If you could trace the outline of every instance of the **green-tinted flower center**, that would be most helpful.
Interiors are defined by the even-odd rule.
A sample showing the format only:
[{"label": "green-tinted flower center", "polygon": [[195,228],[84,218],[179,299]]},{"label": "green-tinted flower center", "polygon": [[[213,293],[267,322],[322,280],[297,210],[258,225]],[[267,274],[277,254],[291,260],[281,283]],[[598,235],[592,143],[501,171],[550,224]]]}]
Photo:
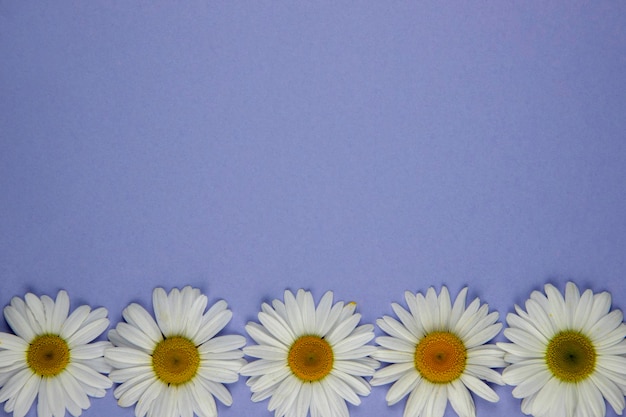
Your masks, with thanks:
[{"label": "green-tinted flower center", "polygon": [[37,374],[41,376],[50,377],[56,376],[64,370],[70,361],[70,350],[65,340],[56,335],[42,335],[37,337],[31,342],[27,351],[26,360],[29,367]]},{"label": "green-tinted flower center", "polygon": [[316,336],[302,336],[295,341],[291,347],[288,354],[287,363],[291,370],[300,380],[308,382],[321,380],[329,374],[333,368],[334,357],[332,348],[326,340]]},{"label": "green-tinted flower center", "polygon": [[193,342],[188,339],[183,337],[175,336],[166,339],[157,344],[152,356],[152,363],[154,371],[158,378],[168,384],[178,385],[188,382],[196,375],[200,362],[200,356],[197,348]]},{"label": "green-tinted flower center", "polygon": [[548,367],[553,374],[562,381],[569,382],[577,382],[585,379],[594,371],[596,362],[596,352],[591,340],[587,337],[575,331],[566,331],[556,334],[550,341],[547,348],[545,359]]},{"label": "green-tinted flower center", "polygon": [[433,332],[423,337],[416,346],[414,361],[416,368],[423,378],[433,383],[448,383],[457,379],[462,375],[466,365],[467,351],[463,343],[459,337],[449,332]]}]

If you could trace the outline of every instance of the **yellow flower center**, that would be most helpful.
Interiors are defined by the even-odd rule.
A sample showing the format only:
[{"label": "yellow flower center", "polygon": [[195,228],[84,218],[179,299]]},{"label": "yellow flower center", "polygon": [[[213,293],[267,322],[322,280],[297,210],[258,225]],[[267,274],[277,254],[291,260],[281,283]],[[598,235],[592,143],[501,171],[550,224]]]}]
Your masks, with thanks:
[{"label": "yellow flower center", "polygon": [[547,365],[550,370],[556,377],[565,382],[578,382],[584,380],[594,371],[596,362],[596,352],[591,340],[587,337],[575,331],[563,331],[554,336],[549,343],[546,351],[545,358]]},{"label": "yellow flower center", "polygon": [[333,368],[334,357],[332,348],[326,340],[316,336],[302,336],[294,342],[289,351],[287,361],[292,372],[301,380],[307,382],[311,382],[320,380],[327,376]]},{"label": "yellow flower center", "polygon": [[191,380],[196,374],[200,364],[200,356],[197,348],[193,342],[188,339],[183,337],[176,336],[165,339],[158,344],[154,350],[152,357],[152,363],[154,371],[158,378],[165,383],[176,385],[183,384]]},{"label": "yellow flower center", "polygon": [[70,361],[70,350],[65,340],[56,335],[39,335],[31,342],[26,355],[26,360],[28,365],[36,374],[46,377],[52,377],[57,375],[63,371]]},{"label": "yellow flower center", "polygon": [[448,383],[455,380],[461,376],[466,366],[467,351],[463,343],[459,337],[449,332],[442,332],[429,333],[421,339],[416,347],[414,359],[415,367],[423,378],[433,383]]}]

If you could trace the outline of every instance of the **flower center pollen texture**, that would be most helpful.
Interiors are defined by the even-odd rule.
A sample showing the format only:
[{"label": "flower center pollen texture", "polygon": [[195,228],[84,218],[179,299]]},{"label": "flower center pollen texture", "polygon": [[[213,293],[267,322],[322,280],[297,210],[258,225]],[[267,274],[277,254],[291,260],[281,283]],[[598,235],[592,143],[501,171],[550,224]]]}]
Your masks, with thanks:
[{"label": "flower center pollen texture", "polygon": [[432,383],[448,383],[455,380],[461,376],[466,366],[467,351],[463,343],[460,338],[453,334],[448,332],[433,332],[423,337],[416,346],[414,361],[416,369],[418,370],[422,377]]},{"label": "flower center pollen texture", "polygon": [[311,382],[320,380],[327,376],[332,370],[334,358],[332,348],[326,340],[316,336],[302,336],[294,342],[289,351],[287,361],[292,372],[302,381]]},{"label": "flower center pollen texture", "polygon": [[159,343],[154,350],[152,357],[152,362],[154,371],[158,378],[165,383],[176,385],[183,384],[189,381],[196,375],[200,362],[200,356],[197,347],[189,339],[182,337],[176,336],[167,338]]},{"label": "flower center pollen texture", "polygon": [[70,351],[68,346],[64,339],[56,335],[42,335],[37,337],[31,342],[27,352],[27,364],[35,373],[41,376],[49,377],[56,376],[64,370],[70,361]]},{"label": "flower center pollen texture", "polygon": [[550,341],[547,348],[545,358],[547,365],[550,370],[556,377],[565,382],[578,382],[588,377],[595,370],[596,356],[596,352],[591,341],[586,336],[574,331],[566,331],[556,334]]}]

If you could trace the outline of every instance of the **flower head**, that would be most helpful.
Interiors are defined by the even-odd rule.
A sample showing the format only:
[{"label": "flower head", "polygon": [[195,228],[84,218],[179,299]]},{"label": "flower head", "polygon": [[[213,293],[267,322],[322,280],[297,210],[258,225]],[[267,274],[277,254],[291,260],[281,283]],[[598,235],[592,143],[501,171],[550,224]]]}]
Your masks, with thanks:
[{"label": "flower head", "polygon": [[295,296],[289,291],[284,292],[284,302],[275,299],[271,306],[264,303],[258,316],[261,325],[250,321],[246,327],[248,334],[259,344],[243,348],[245,354],[258,359],[241,368],[241,375],[251,376],[247,382],[253,393],[252,398],[255,402],[270,398],[268,409],[275,412],[275,417],[306,417],[309,412],[312,417],[345,417],[349,415],[346,401],[354,405],[361,404],[358,395],[368,395],[371,387],[363,377],[372,375],[379,365],[377,361],[368,357],[377,348],[365,344],[374,338],[373,325],[358,325],[361,315],[354,312],[356,303],[333,302],[333,292],[327,292],[316,307],[311,293],[300,289]]},{"label": "flower head", "polygon": [[15,296],[4,310],[5,319],[15,334],[0,332],[0,402],[6,402],[4,408],[6,412],[13,412],[14,417],[24,417],[37,397],[37,415],[41,417],[63,417],[66,410],[74,416],[78,416],[91,405],[88,397],[104,397],[106,389],[111,387],[112,381],[101,373],[108,373],[110,368],[103,359],[103,352],[111,343],[104,341],[90,343],[108,327],[107,310],[103,308],[92,310],[88,305],[82,305],[69,314],[70,302],[66,291],[60,291],[55,300],[47,296],[38,297],[28,292],[23,299]]},{"label": "flower head", "polygon": [[503,372],[503,378],[506,383],[517,387],[513,391],[514,398],[522,398],[521,410],[525,413],[539,417],[556,415],[568,417],[600,417],[606,414],[605,398],[618,415],[624,410],[624,396],[626,392],[626,349],[626,326],[623,322],[623,313],[618,310],[610,311],[611,297],[607,292],[595,294],[589,289],[582,294],[574,283],[570,282],[566,284],[565,297],[551,284],[544,285],[545,295],[538,291],[533,291],[525,304],[526,311],[515,305],[516,314],[511,313],[507,315],[508,328],[503,333],[512,343],[497,343],[506,352],[504,359],[511,364]]},{"label": "flower head", "polygon": [[442,417],[448,401],[460,417],[475,416],[475,406],[469,390],[486,400],[496,402],[499,396],[481,380],[502,384],[501,375],[492,369],[504,366],[503,353],[494,345],[484,344],[499,333],[502,324],[496,322],[498,318],[498,312],[488,313],[488,306],[477,298],[466,307],[465,303],[467,288],[463,289],[452,304],[447,288],[443,287],[438,297],[431,286],[425,295],[406,292],[405,297],[410,311],[393,302],[392,307],[400,321],[386,315],[377,321],[378,326],[390,336],[377,337],[376,342],[383,347],[373,355],[376,359],[392,364],[377,371],[371,381],[371,385],[381,385],[394,382],[386,396],[388,404],[393,405],[409,394],[405,408],[404,417]]},{"label": "flower head", "polygon": [[245,362],[241,348],[245,343],[245,337],[237,335],[216,336],[231,319],[232,314],[225,301],[219,301],[205,312],[209,299],[198,290],[187,286],[181,290],[174,288],[168,295],[163,288],[156,288],[153,292],[153,306],[156,320],[139,304],[130,304],[123,312],[124,322],[120,322],[108,335],[115,347],[107,349],[104,356],[115,369],[110,373],[111,380],[121,384],[113,392],[120,406],[127,407],[136,404],[135,413],[136,417],[192,417],[194,413],[201,417],[217,417],[217,408],[214,397],[226,405],[232,405],[232,396],[223,384],[237,382],[238,371]]}]

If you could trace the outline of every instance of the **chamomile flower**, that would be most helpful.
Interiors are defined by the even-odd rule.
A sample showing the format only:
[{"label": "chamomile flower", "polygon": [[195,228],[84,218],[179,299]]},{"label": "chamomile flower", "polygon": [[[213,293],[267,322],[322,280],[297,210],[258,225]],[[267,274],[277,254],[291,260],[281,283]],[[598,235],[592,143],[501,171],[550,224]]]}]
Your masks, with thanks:
[{"label": "chamomile flower", "polygon": [[24,300],[15,296],[4,310],[5,319],[15,334],[0,332],[0,402],[5,402],[4,409],[15,417],[25,417],[37,397],[37,415],[41,417],[63,417],[67,411],[74,416],[79,416],[83,410],[90,407],[89,397],[104,397],[106,389],[111,387],[112,383],[105,375],[110,369],[103,359],[104,349],[110,346],[109,342],[103,341],[90,343],[108,327],[107,310],[103,308],[92,310],[88,305],[82,305],[69,314],[70,302],[67,292],[59,291],[55,300],[47,296],[38,297],[31,293],[26,294]]},{"label": "chamomile flower", "polygon": [[391,364],[377,371],[370,382],[373,386],[394,383],[389,389],[386,398],[389,405],[393,405],[409,394],[404,411],[404,417],[443,417],[448,400],[458,416],[465,417],[475,416],[475,406],[470,391],[491,402],[497,402],[499,397],[483,380],[503,384],[500,374],[492,368],[504,367],[503,354],[495,345],[484,344],[499,333],[502,324],[496,322],[498,318],[498,312],[488,313],[488,304],[481,304],[478,297],[466,307],[467,288],[462,289],[453,304],[445,285],[438,296],[431,286],[424,297],[421,293],[414,294],[407,291],[404,296],[410,311],[393,302],[392,307],[400,321],[386,315],[377,321],[378,326],[390,336],[377,337],[376,342],[382,347],[372,357]]},{"label": "chamomile flower", "polygon": [[252,400],[256,402],[269,398],[268,410],[275,411],[275,417],[306,417],[308,413],[313,417],[345,417],[349,415],[346,401],[354,405],[360,404],[359,395],[364,396],[370,394],[370,386],[363,377],[372,375],[379,363],[368,356],[377,348],[365,344],[374,338],[373,326],[369,324],[358,326],[361,315],[354,312],[356,303],[333,302],[333,292],[327,292],[316,307],[311,293],[300,289],[295,296],[289,291],[284,292],[284,302],[275,299],[271,306],[264,303],[258,316],[261,325],[251,322],[246,326],[247,333],[259,344],[243,348],[245,354],[258,359],[241,368],[241,374],[250,377],[247,382],[253,392]]},{"label": "chamomile flower", "polygon": [[512,343],[497,343],[505,352],[505,360],[511,364],[503,372],[503,379],[507,384],[515,386],[513,396],[522,399],[521,408],[523,412],[537,417],[550,416],[579,417],[603,417],[606,413],[605,399],[620,416],[625,406],[626,384],[626,327],[621,310],[610,311],[611,297],[608,292],[595,294],[589,289],[580,294],[578,287],[570,281],[566,286],[565,297],[551,284],[544,285],[545,295],[538,291],[533,291],[525,304],[526,311],[515,305],[516,314],[511,313],[507,315],[508,328],[503,333]]},{"label": "chamomile flower", "polygon": [[115,346],[106,350],[105,358],[115,368],[110,374],[110,378],[119,385],[114,392],[120,406],[127,407],[135,405],[135,416],[140,417],[192,417],[194,413],[201,417],[217,417],[217,408],[214,397],[227,406],[232,404],[232,396],[223,384],[237,382],[238,371],[245,362],[241,348],[245,343],[245,337],[237,335],[214,336],[226,326],[232,316],[225,301],[219,301],[205,312],[209,299],[198,290],[187,286],[181,290],[174,288],[168,295],[163,288],[154,288],[152,300],[156,320],[140,305],[133,303],[124,309],[123,316],[126,322],[119,322],[115,329],[109,331],[108,337]]}]

